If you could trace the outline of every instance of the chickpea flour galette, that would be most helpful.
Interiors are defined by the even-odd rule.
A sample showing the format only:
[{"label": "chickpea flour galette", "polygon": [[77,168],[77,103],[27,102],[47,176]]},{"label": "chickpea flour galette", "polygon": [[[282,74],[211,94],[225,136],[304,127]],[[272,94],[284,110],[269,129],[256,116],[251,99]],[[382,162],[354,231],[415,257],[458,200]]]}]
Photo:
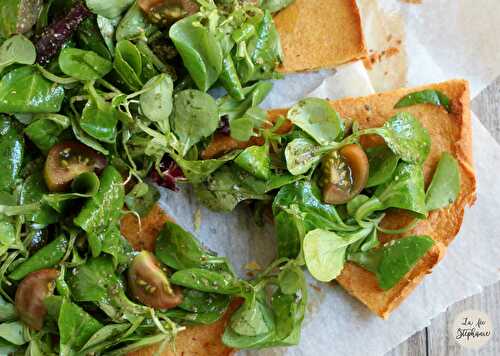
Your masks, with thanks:
[{"label": "chickpea flour galette", "polygon": [[[465,207],[475,201],[475,179],[472,165],[468,87],[465,81],[452,81],[423,87],[330,102],[314,98],[303,99],[288,110],[264,111],[258,107],[273,85],[264,80],[281,76],[275,70],[282,61],[279,28],[281,14],[296,10],[301,1],[197,1],[52,1],[0,1],[0,149],[5,160],[0,175],[0,351],[44,355],[142,355],[178,353],[212,355],[231,354],[234,350],[298,345],[307,306],[306,270],[321,283],[335,280],[378,315],[386,318],[436,263],[459,230]],[[173,190],[190,183],[198,200],[212,210],[229,213],[239,204],[250,205],[257,216],[271,213],[276,230],[276,260],[251,279],[237,275],[229,259],[210,250],[158,208],[159,185]],[[207,91],[222,86],[228,94],[216,100]],[[316,68],[305,56],[301,70]],[[271,13],[290,5],[276,16],[276,27]]]},{"label": "chickpea flour galette", "polygon": [[[423,178],[426,189],[425,204],[431,210],[425,219],[414,220],[416,215],[402,209],[389,209],[378,226],[377,239],[384,244],[365,253],[358,252],[351,255],[349,251],[356,243],[346,249],[347,260],[337,278],[338,283],[375,313],[385,319],[394,310],[443,257],[447,247],[459,231],[465,207],[475,202],[475,180],[472,158],[468,83],[457,80],[414,89],[406,89],[359,98],[349,98],[330,102],[330,106],[344,117],[349,117],[362,128],[379,127],[390,117],[403,110],[414,116],[430,134],[430,148],[427,158],[423,163]],[[209,328],[205,326],[189,328],[185,334],[179,333],[176,345],[180,351],[197,353],[228,352],[221,342],[224,326],[230,323],[227,315]],[[142,223],[146,226],[145,233],[140,234],[136,218],[129,216],[122,220],[122,232],[135,248],[154,249],[154,242],[168,216],[156,206]],[[329,222],[328,205],[322,205],[319,199],[304,199],[308,196],[302,192],[294,200],[301,202],[305,217],[304,221],[319,224],[323,221]],[[361,139],[363,149],[368,152],[372,149],[380,150],[380,137],[368,136]],[[369,159],[369,168],[385,165],[392,171],[397,164],[385,154],[382,160]],[[365,186],[369,186],[379,177],[384,177],[380,170],[371,170]],[[407,266],[398,273],[384,275],[387,267]],[[286,114],[288,110],[276,110],[269,113],[269,120]],[[411,251],[410,255],[389,252],[394,246]],[[405,106],[405,102],[426,103],[398,109],[394,105]],[[443,190],[437,188],[438,181],[444,178],[447,188]],[[413,258],[412,266],[406,265],[414,252],[422,256],[418,259]],[[361,246],[368,245],[370,239],[366,237]],[[401,265],[397,258],[406,258],[406,262]],[[433,192],[436,188],[440,191],[440,199]],[[201,345],[211,339],[206,349]],[[339,272],[333,269],[327,269],[328,273]],[[279,200],[280,191],[273,202]],[[196,344],[189,343],[192,336]],[[342,210],[341,205],[336,205],[337,210]],[[385,258],[376,255],[386,253]],[[346,209],[354,203],[347,203]],[[439,104],[443,106],[435,106],[429,103]],[[370,264],[376,262],[372,270]],[[386,282],[393,288],[387,288]],[[200,336],[194,338],[193,333]]]}]

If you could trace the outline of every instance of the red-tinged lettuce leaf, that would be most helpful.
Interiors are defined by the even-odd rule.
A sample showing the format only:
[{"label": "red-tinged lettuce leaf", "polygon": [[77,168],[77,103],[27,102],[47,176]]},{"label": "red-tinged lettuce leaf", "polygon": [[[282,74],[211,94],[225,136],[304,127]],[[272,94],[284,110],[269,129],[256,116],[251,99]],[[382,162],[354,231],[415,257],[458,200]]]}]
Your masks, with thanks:
[{"label": "red-tinged lettuce leaf", "polygon": [[161,174],[155,169],[153,169],[150,175],[154,182],[160,186],[164,187],[173,191],[178,191],[176,184],[178,180],[185,180],[185,177],[183,171],[171,157],[167,155],[165,155],[160,164],[160,168]]},{"label": "red-tinged lettuce leaf", "polygon": [[37,52],[37,63],[42,64],[47,64],[53,57],[57,55],[64,44],[73,34],[81,23],[92,14],[88,8],[81,2],[77,2],[64,17],[50,25],[43,31],[35,45]]}]

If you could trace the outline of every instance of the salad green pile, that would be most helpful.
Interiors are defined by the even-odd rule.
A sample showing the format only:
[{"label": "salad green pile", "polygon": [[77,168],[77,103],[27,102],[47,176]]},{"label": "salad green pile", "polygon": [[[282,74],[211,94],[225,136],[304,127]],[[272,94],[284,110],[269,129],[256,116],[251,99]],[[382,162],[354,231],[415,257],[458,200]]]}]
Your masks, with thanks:
[{"label": "salad green pile", "polygon": [[[380,128],[360,129],[356,123],[340,117],[324,99],[304,99],[283,116],[272,120],[259,106],[269,92],[283,53],[271,14],[290,4],[292,0],[143,1],[0,0],[0,149],[4,163],[0,175],[0,353],[39,355],[120,355],[160,342],[160,351],[171,345],[178,333],[191,324],[212,324],[223,316],[233,299],[243,300],[226,327],[222,340],[227,346],[239,349],[297,345],[307,305],[307,289],[303,266],[319,281],[330,281],[337,277],[348,259],[375,273],[381,289],[391,289],[434,244],[428,236],[410,236],[381,245],[377,233],[400,233],[379,226],[387,209],[398,208],[410,212],[415,219],[424,219],[430,211],[447,206],[456,199],[460,185],[457,161],[444,153],[429,187],[424,189],[422,165],[430,151],[431,137],[415,117],[402,111]],[[175,190],[180,183],[191,183],[199,200],[211,209],[227,213],[245,200],[263,213],[271,205],[277,234],[277,260],[251,280],[239,278],[228,260],[204,248],[195,237],[174,223],[166,223],[159,236],[154,251],[134,251],[120,231],[120,219],[128,213],[143,218],[160,197],[157,185]],[[450,109],[449,99],[441,93],[427,90],[404,97],[397,107],[430,103]],[[366,135],[379,135],[385,143],[365,149],[358,142]],[[224,87],[226,95],[215,99],[210,89]]]}]

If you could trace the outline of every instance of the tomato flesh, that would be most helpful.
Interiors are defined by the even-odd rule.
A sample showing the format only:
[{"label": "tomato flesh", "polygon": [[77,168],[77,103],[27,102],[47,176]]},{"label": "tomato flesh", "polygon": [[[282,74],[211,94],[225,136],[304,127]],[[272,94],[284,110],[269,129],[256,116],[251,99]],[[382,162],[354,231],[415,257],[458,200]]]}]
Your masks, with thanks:
[{"label": "tomato flesh", "polygon": [[154,255],[147,251],[143,251],[135,257],[128,271],[128,284],[133,296],[142,303],[155,309],[171,309],[182,303],[182,291],[176,286],[172,287],[169,282],[165,272],[161,269],[160,264]]},{"label": "tomato flesh", "polygon": [[322,160],[322,177],[320,182],[323,192],[323,199],[325,203],[332,204],[344,204],[360,193],[366,185],[369,174],[369,164],[367,156],[361,146],[353,144],[342,147],[339,151],[332,151]]},{"label": "tomato flesh", "polygon": [[89,147],[80,143],[71,141],[58,144],[52,147],[48,154],[44,168],[44,176],[47,187],[52,192],[59,192],[66,191],[74,178],[85,172],[98,170],[99,171],[105,168],[107,161],[105,157]]},{"label": "tomato flesh", "polygon": [[44,319],[47,313],[47,309],[44,303],[44,299],[48,296],[52,294],[55,286],[55,281],[59,275],[58,269],[43,269],[31,273],[24,278],[19,285],[16,291],[15,298],[15,307],[22,321],[31,328],[35,330],[42,330]]}]

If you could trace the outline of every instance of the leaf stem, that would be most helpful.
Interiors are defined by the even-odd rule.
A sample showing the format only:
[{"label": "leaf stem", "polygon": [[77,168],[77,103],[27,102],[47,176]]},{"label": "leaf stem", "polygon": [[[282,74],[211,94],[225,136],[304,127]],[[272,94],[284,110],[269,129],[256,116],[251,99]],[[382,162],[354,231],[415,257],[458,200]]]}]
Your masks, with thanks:
[{"label": "leaf stem", "polygon": [[380,210],[384,208],[384,207],[383,203],[376,197],[374,196],[371,198],[357,209],[355,216],[356,221],[361,222],[374,211]]}]

